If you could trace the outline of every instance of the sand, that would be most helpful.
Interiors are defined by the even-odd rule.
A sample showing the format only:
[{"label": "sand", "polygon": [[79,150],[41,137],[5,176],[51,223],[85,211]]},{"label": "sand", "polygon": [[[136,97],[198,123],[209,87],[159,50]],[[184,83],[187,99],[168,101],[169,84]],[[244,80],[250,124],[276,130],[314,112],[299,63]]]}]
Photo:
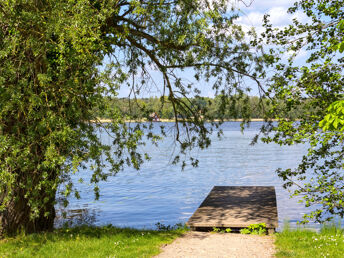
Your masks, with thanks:
[{"label": "sand", "polygon": [[155,257],[159,258],[176,257],[190,258],[193,257],[197,258],[204,257],[243,257],[247,258],[254,257],[260,258],[270,257],[274,257],[275,250],[274,247],[274,240],[273,236],[267,236],[247,235],[232,233],[215,233],[191,231],[176,240],[170,244],[162,247],[162,253]]}]

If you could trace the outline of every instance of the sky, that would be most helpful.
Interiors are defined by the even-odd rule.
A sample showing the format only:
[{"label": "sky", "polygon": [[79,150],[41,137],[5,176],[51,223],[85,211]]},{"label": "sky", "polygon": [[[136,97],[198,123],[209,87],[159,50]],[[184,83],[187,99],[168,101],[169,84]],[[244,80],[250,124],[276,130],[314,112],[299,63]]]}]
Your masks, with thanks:
[{"label": "sky", "polygon": [[[282,28],[290,24],[293,18],[297,18],[300,22],[305,22],[307,18],[306,15],[301,12],[297,12],[293,14],[288,14],[288,8],[292,6],[294,2],[293,0],[231,0],[235,7],[240,10],[240,16],[236,22],[243,26],[244,30],[248,30],[253,27],[255,28],[258,33],[263,32],[262,23],[264,14],[268,13],[270,16],[270,20],[274,27]],[[156,71],[152,71],[151,73],[156,85],[140,93],[141,97],[157,96],[161,96],[161,90],[159,84],[161,85],[162,81],[160,77],[160,73]],[[202,96],[214,97],[214,92],[211,88],[210,84],[202,83]],[[119,90],[119,97],[127,97],[129,94],[129,88],[125,86]],[[298,58],[302,59],[307,53],[299,53]],[[257,91],[253,90],[251,95],[258,95]],[[191,75],[188,79],[186,75],[186,79],[192,80]]]},{"label": "sky", "polygon": [[247,27],[254,27],[259,30],[261,27],[262,21],[264,14],[268,13],[270,16],[270,20],[272,24],[276,27],[282,27],[287,26],[291,22],[293,18],[297,18],[299,21],[303,22],[307,19],[305,14],[299,11],[294,14],[288,14],[288,8],[292,6],[294,1],[292,0],[240,0],[242,1],[235,0],[235,5],[241,10],[242,14],[237,21],[240,24]]}]

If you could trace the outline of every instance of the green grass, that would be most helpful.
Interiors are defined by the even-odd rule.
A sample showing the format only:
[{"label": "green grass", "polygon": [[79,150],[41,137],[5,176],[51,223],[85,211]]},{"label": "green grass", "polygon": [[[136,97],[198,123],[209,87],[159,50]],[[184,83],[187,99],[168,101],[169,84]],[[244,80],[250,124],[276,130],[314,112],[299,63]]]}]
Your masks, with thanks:
[{"label": "green grass", "polygon": [[111,226],[99,227],[82,226],[82,227],[63,229],[58,229],[53,232],[25,235],[20,235],[13,238],[7,238],[0,240],[0,257],[94,257],[150,257],[159,253],[160,246],[164,244],[172,242],[176,238],[184,233],[187,229],[180,229],[164,231],[139,230],[124,228],[116,228]]},{"label": "green grass", "polygon": [[319,233],[312,231],[304,229],[300,229],[296,230],[285,229],[280,233],[276,233],[276,239],[275,243],[277,251],[276,257],[300,257],[304,258],[309,257],[315,258],[320,257],[329,257],[333,258],[337,257],[340,258],[344,257],[344,234],[343,230],[339,227],[333,226],[324,226]]}]

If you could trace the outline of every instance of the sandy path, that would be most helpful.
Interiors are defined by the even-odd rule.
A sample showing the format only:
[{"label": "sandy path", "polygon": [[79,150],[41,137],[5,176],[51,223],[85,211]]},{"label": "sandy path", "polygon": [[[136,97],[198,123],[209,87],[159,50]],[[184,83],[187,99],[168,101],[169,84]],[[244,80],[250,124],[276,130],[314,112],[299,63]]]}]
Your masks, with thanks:
[{"label": "sandy path", "polygon": [[198,257],[243,257],[247,258],[254,257],[274,257],[274,253],[275,251],[272,236],[266,236],[246,235],[231,233],[227,234],[200,232],[190,232],[182,237],[175,240],[172,244],[162,247],[163,252],[157,256],[157,258],[178,257]]}]

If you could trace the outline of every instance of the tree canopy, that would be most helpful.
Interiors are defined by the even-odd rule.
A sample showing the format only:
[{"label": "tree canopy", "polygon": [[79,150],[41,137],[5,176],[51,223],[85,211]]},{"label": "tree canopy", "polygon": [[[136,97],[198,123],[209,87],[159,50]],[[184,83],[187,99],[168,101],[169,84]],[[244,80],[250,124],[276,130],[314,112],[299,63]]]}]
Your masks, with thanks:
[{"label": "tree canopy", "polygon": [[[264,142],[273,142],[283,145],[302,143],[309,144],[308,152],[297,167],[277,171],[279,176],[285,181],[285,187],[289,187],[295,195],[301,195],[306,206],[314,205],[314,211],[304,216],[304,222],[308,222],[310,219],[322,222],[329,220],[336,216],[344,217],[344,175],[343,170],[344,166],[343,105],[344,90],[343,65],[344,60],[343,55],[344,45],[343,38],[344,2],[327,0],[302,0],[296,2],[289,10],[290,14],[300,10],[307,15],[308,21],[303,23],[295,19],[291,25],[283,29],[273,29],[268,16],[265,17],[265,26],[266,30],[263,36],[267,43],[278,47],[270,49],[270,53],[266,55],[267,59],[275,69],[271,82],[267,91],[274,102],[283,101],[287,108],[281,111],[276,104],[269,115],[279,117],[279,121],[277,125],[271,123],[262,128]],[[301,103],[307,103],[305,110],[297,121],[287,116],[288,110],[299,107]],[[296,58],[301,51],[305,51],[306,57],[302,65]],[[286,53],[290,54],[287,61],[281,57]]]},{"label": "tree canopy", "polygon": [[[93,112],[95,108],[101,113],[109,110],[104,98],[115,98],[119,87],[130,87],[134,96],[144,87],[153,83],[149,72],[158,71],[162,78],[161,90],[171,104],[176,121],[181,112],[188,113],[192,119],[175,124],[175,137],[183,152],[187,148],[195,146],[205,149],[210,143],[209,136],[211,129],[205,126],[197,105],[192,105],[189,96],[197,96],[200,92],[193,84],[183,80],[180,74],[184,72],[193,75],[196,81],[208,81],[212,83],[214,91],[225,95],[242,94],[246,89],[240,85],[245,76],[261,87],[258,75],[263,72],[260,57],[257,53],[258,49],[247,44],[241,27],[233,23],[238,13],[233,9],[229,9],[226,0],[163,0],[2,0],[0,4],[0,223],[1,233],[13,233],[20,229],[30,232],[51,229],[55,215],[56,192],[61,192],[66,198],[72,193],[79,197],[78,191],[74,188],[70,177],[71,173],[78,173],[81,181],[83,177],[81,168],[87,163],[94,171],[89,183],[94,185],[96,198],[99,194],[98,182],[114,175],[127,164],[139,168],[144,159],[150,158],[137,150],[148,138],[155,142],[159,137],[152,134],[148,128],[142,129],[146,125],[128,126],[117,108],[111,110],[112,124],[90,123],[96,119]],[[114,138],[111,145],[103,144],[97,133],[101,128]],[[190,162],[195,165],[198,161],[191,158]],[[112,168],[104,170],[105,165]],[[222,110],[226,107],[224,102]]]},{"label": "tree canopy", "polygon": [[[79,195],[72,183],[71,176],[74,172],[83,180],[83,169],[87,164],[93,171],[90,183],[94,186],[95,196],[99,196],[98,182],[114,175],[126,166],[138,167],[150,156],[137,148],[148,140],[156,143],[165,132],[163,127],[160,135],[154,135],[147,124],[128,125],[118,105],[113,105],[120,87],[128,87],[134,100],[144,88],[154,84],[152,73],[157,71],[161,78],[157,86],[162,93],[160,100],[161,106],[167,105],[175,122],[175,138],[182,153],[191,147],[206,148],[210,143],[209,137],[214,127],[205,126],[204,122],[215,118],[212,112],[205,112],[205,105],[198,83],[203,82],[211,83],[218,102],[216,116],[223,118],[234,103],[240,103],[241,115],[246,121],[250,118],[247,80],[255,84],[265,99],[256,105],[263,105],[269,99],[265,119],[278,118],[278,123],[267,122],[262,128],[262,141],[288,145],[298,143],[309,144],[308,152],[295,169],[278,170],[278,174],[285,182],[285,187],[292,187],[295,195],[302,194],[306,206],[317,204],[315,211],[305,216],[305,221],[312,219],[323,222],[335,215],[344,216],[343,156],[344,150],[343,140],[344,108],[343,100],[344,2],[339,0],[299,0],[288,10],[292,13],[301,10],[309,17],[306,23],[295,20],[288,28],[274,29],[266,16],[264,24],[266,30],[260,41],[252,30],[246,34],[235,21],[239,13],[225,0],[152,0],[2,0],[0,6],[0,233],[13,233],[20,229],[30,232],[51,229],[55,215],[56,192],[65,196],[65,205],[70,194]],[[113,139],[112,144],[105,144],[99,137],[99,130],[106,131]],[[266,86],[260,81],[267,77],[265,66],[274,67],[274,73]],[[305,65],[299,65],[296,60],[297,53],[305,50],[307,54]],[[113,123],[103,124],[97,121],[97,116],[106,116],[112,119]],[[191,156],[188,162],[196,166],[198,161]],[[186,163],[177,155],[174,162]],[[288,60],[282,59],[286,52],[291,54]],[[185,73],[194,80],[183,80]],[[302,110],[296,117],[292,111]],[[262,45],[268,45],[264,53]]]}]

